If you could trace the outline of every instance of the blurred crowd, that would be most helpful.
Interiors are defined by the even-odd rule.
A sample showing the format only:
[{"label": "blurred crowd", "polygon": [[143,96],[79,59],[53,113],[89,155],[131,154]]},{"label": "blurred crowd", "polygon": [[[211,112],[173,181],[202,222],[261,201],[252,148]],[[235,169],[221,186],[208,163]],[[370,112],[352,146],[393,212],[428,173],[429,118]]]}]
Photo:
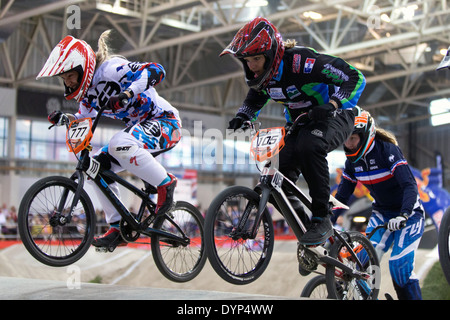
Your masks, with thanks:
[{"label": "blurred crowd", "polygon": [[7,203],[3,203],[2,207],[0,211],[0,239],[5,238],[8,236],[14,236],[14,238],[17,234],[17,211],[14,205],[8,208]]}]

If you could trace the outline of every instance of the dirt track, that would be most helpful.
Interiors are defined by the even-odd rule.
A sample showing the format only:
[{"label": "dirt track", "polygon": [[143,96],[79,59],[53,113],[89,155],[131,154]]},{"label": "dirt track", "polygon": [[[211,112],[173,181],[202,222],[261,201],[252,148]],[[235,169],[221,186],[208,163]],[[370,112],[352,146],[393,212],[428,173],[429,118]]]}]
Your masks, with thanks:
[{"label": "dirt track", "polygon": [[[92,249],[80,260],[75,265],[60,268],[48,267],[35,260],[24,248],[21,244],[15,245],[0,251],[0,276],[66,281],[73,276],[75,272],[79,272],[81,282],[88,282],[97,277],[101,277],[102,283],[123,285],[139,287],[168,288],[194,290],[207,290],[259,294],[294,298],[298,298],[304,286],[314,275],[303,277],[299,275],[295,242],[285,241],[278,241],[272,259],[265,273],[256,281],[248,285],[240,286],[229,284],[217,276],[208,262],[203,270],[197,278],[187,283],[180,284],[169,281],[159,273],[154,263],[149,249],[118,248],[114,253],[98,253]],[[415,271],[422,280],[438,254],[431,250],[419,249]],[[389,257],[385,256],[382,261],[382,284],[379,298],[384,300],[384,293],[388,292],[395,297],[387,266]]]}]

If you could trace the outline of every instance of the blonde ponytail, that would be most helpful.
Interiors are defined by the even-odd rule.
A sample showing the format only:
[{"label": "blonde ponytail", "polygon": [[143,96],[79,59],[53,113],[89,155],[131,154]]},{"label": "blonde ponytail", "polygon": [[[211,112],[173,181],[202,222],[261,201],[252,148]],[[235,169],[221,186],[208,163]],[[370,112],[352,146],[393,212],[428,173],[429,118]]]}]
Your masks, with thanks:
[{"label": "blonde ponytail", "polygon": [[103,32],[100,36],[98,40],[98,49],[96,53],[96,68],[97,68],[104,62],[114,57],[120,57],[125,59],[123,56],[117,55],[112,54],[112,52],[108,44],[108,42],[112,31],[111,29]]},{"label": "blonde ponytail", "polygon": [[287,39],[289,40],[283,41],[283,42],[285,49],[289,49],[295,47],[297,44],[296,40],[291,39]]}]

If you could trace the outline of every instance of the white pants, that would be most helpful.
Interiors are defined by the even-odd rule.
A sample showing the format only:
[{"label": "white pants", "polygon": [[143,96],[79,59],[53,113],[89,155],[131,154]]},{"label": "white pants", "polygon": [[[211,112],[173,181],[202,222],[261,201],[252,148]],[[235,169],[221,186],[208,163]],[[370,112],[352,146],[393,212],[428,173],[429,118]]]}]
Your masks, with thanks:
[{"label": "white pants", "polygon": [[[117,160],[119,164],[111,163],[111,170],[116,173],[121,171],[126,170],[152,185],[157,186],[167,177],[167,172],[163,166],[156,160],[153,154],[162,152],[171,148],[177,144],[181,138],[180,122],[176,119],[168,118],[170,119],[163,118],[145,121],[132,127],[127,128],[117,133],[111,138],[110,142],[96,153],[96,156],[103,152],[107,153]],[[90,184],[94,186],[98,199],[104,210],[107,223],[115,223],[120,221],[121,217],[114,207],[97,186],[90,180],[88,180]],[[120,200],[120,193],[118,184],[114,182],[109,185],[111,189],[117,196]]]}]

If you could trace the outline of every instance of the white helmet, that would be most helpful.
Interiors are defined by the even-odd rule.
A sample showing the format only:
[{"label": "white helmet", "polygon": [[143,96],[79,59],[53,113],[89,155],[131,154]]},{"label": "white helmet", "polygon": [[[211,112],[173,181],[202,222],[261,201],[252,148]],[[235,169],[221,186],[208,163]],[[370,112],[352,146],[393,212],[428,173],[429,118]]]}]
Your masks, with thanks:
[{"label": "white helmet", "polygon": [[96,63],[96,57],[95,53],[89,45],[85,41],[77,39],[71,36],[65,36],[52,51],[44,66],[36,78],[37,80],[44,77],[50,77],[60,75],[66,72],[73,70],[77,71],[79,75],[78,79],[80,84],[77,89],[73,90],[65,85],[65,97],[67,100],[76,99],[79,103],[85,95],[91,83],[95,69]]}]

